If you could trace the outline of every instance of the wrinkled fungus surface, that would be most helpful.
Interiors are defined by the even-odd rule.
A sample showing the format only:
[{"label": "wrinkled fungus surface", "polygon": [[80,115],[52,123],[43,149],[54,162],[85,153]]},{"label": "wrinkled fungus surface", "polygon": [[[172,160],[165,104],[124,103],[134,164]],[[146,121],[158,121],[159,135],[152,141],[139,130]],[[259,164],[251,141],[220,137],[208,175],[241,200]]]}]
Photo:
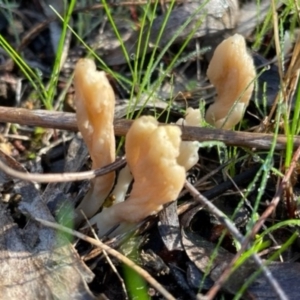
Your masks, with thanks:
[{"label": "wrinkled fungus surface", "polygon": [[206,113],[206,121],[212,125],[218,128],[230,129],[240,122],[251,97],[253,90],[256,73],[252,58],[247,51],[244,37],[238,34],[235,34],[219,44],[215,51],[207,71],[207,75],[210,81],[215,87],[217,92],[217,96],[214,103],[209,107]]},{"label": "wrinkled fungus surface", "polygon": [[[115,161],[115,140],[113,122],[114,118],[115,96],[112,88],[104,72],[97,71],[95,63],[89,59],[80,59],[75,68],[74,79],[76,111],[78,127],[87,146],[92,160],[92,168],[94,169],[103,167]],[[83,210],[88,218],[95,214],[101,206],[108,195],[114,182],[115,174],[111,173],[95,178],[91,183],[91,188],[77,209],[77,223],[83,220],[80,210]]]},{"label": "wrinkled fungus surface", "polygon": [[121,233],[124,228],[128,228],[128,225],[133,224],[142,220],[148,216],[157,212],[162,209],[162,205],[167,203],[177,198],[184,184],[186,173],[184,167],[178,164],[177,161],[181,140],[181,131],[178,127],[170,125],[158,126],[158,122],[152,116],[144,116],[134,121],[134,122],[127,134],[125,145],[127,162],[134,179],[132,190],[128,199],[122,203],[118,203],[106,209],[91,220],[92,224],[97,224],[99,236],[104,235],[113,225],[122,224],[113,234]]}]

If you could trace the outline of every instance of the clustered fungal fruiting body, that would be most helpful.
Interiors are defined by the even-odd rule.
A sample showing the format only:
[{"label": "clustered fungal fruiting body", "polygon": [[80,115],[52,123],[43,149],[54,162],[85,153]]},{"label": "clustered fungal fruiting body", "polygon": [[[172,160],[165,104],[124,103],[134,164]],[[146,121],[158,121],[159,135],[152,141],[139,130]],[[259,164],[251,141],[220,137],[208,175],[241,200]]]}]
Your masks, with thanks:
[{"label": "clustered fungal fruiting body", "polygon": [[[120,173],[119,179],[113,191],[116,197],[117,203],[107,208],[103,208],[99,214],[95,215],[109,194],[114,183],[115,174],[111,173],[97,178],[92,181],[90,189],[77,209],[77,225],[81,223],[83,219],[80,210],[89,218],[92,225],[97,225],[99,237],[116,225],[121,224],[113,233],[115,235],[122,232],[151,214],[155,214],[161,209],[163,204],[176,200],[185,182],[186,172],[198,162],[199,142],[181,142],[181,131],[178,126],[170,125],[159,126],[158,122],[152,116],[142,116],[134,121],[126,136],[125,146],[127,165]],[[78,127],[89,150],[93,163],[92,168],[100,168],[115,161],[115,140],[113,126],[115,99],[113,90],[108,81],[104,72],[98,72],[93,61],[86,59],[82,59],[76,64],[74,80]],[[244,38],[236,34],[221,43],[215,51],[207,72],[208,77],[217,90],[218,95],[215,101],[208,109],[206,115],[206,121],[219,128],[229,129],[236,125],[241,119],[253,91],[253,82],[256,74],[252,59],[247,53]],[[177,124],[183,126],[200,126],[202,120],[200,111],[188,107],[185,119],[178,120]],[[134,181],[128,200],[124,201],[125,196],[133,177]]]},{"label": "clustered fungal fruiting body", "polygon": [[217,91],[217,96],[214,103],[209,107],[206,113],[206,121],[217,128],[230,129],[240,122],[251,97],[253,90],[256,73],[252,58],[247,51],[244,37],[238,34],[235,34],[219,44],[214,53],[207,71],[207,75],[210,81],[215,87]]},{"label": "clustered fungal fruiting body", "polygon": [[177,162],[181,140],[181,130],[177,127],[171,125],[159,126],[154,117],[148,116],[142,116],[133,123],[126,136],[126,140],[125,145],[127,162],[134,179],[132,190],[128,199],[122,203],[118,203],[104,210],[90,220],[90,224],[97,224],[98,232],[100,236],[104,234],[115,225],[120,224],[114,233],[116,234],[133,224],[142,220],[146,217],[157,212],[162,209],[162,205],[167,203],[177,198],[184,184],[186,175],[184,167],[180,166]]}]

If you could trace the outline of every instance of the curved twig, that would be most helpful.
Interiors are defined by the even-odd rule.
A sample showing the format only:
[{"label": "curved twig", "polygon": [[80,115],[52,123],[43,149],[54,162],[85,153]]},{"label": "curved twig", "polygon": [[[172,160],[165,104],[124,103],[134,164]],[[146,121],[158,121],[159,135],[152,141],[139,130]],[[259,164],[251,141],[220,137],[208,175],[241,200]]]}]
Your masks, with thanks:
[{"label": "curved twig", "polygon": [[21,172],[14,169],[10,167],[6,164],[0,159],[0,169],[8,175],[12,177],[27,181],[37,182],[42,183],[61,182],[78,181],[92,179],[98,176],[101,176],[111,172],[123,166],[126,162],[125,157],[119,159],[113,163],[99,169],[81,172],[69,173],[55,173],[49,174],[29,173]]}]

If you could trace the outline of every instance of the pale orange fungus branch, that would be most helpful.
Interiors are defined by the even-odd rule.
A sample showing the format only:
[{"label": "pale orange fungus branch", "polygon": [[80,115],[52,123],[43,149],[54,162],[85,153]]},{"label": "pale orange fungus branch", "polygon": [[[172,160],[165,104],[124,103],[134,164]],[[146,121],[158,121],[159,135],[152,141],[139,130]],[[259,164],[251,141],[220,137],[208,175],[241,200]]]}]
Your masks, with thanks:
[{"label": "pale orange fungus branch", "polygon": [[[112,88],[104,72],[97,71],[95,64],[91,59],[80,59],[75,67],[74,80],[76,108],[77,121],[79,129],[88,148],[92,161],[92,168],[94,169],[103,167],[115,161],[115,139],[113,126],[115,102],[115,96]],[[114,172],[109,174],[95,178],[91,183],[91,188],[78,207],[77,212],[78,215],[76,221],[78,223],[83,220],[80,210],[83,210],[88,218],[92,217],[99,209],[108,195],[113,185],[115,177]]]},{"label": "pale orange fungus branch", "polygon": [[209,107],[206,113],[206,121],[217,128],[230,129],[240,122],[251,97],[254,86],[254,81],[256,73],[252,58],[247,51],[244,37],[238,34],[235,34],[222,42],[216,49],[208,68],[207,75],[210,81],[215,87],[217,91],[217,96],[214,103]]}]

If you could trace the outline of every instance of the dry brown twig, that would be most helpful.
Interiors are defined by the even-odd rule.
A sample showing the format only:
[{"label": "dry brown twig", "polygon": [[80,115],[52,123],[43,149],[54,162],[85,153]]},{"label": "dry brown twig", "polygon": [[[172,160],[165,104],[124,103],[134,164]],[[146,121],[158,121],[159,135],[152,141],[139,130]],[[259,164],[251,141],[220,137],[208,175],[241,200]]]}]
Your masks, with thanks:
[{"label": "dry brown twig", "polygon": [[[253,147],[259,149],[269,149],[273,142],[274,136],[270,134],[243,132],[225,130],[209,128],[204,128],[189,126],[181,127],[183,140],[198,141],[221,141],[228,145],[247,147]],[[75,113],[70,113],[41,110],[31,110],[20,108],[0,107],[0,120],[3,122],[15,123],[23,125],[36,126],[74,131],[78,130],[77,125]],[[23,180],[39,182],[60,182],[75,181],[91,179],[115,170],[126,163],[123,161],[118,161],[102,169],[91,171],[74,173],[52,174],[33,174],[18,172],[8,167],[0,161],[0,167],[3,171],[12,176]],[[122,119],[117,119],[114,124],[114,128],[116,136],[122,136],[126,135],[133,121]],[[279,150],[284,149],[287,142],[286,136],[278,135],[276,142],[275,149]],[[294,147],[300,146],[300,137],[295,136],[294,139]]]},{"label": "dry brown twig", "polygon": [[94,178],[98,176],[104,175],[116,170],[121,167],[125,165],[126,161],[124,157],[119,159],[115,162],[104,167],[99,169],[88,171],[71,173],[41,174],[28,173],[17,171],[6,164],[0,159],[0,169],[8,175],[12,177],[27,181],[43,183],[64,182],[74,181],[89,180]]},{"label": "dry brown twig", "polygon": [[[262,149],[270,149],[274,139],[274,135],[272,134],[245,132],[234,131],[211,128],[205,128],[186,126],[181,128],[182,130],[182,140],[199,141],[218,141],[223,142],[228,145]],[[16,123],[21,125],[38,126],[48,128],[76,131],[78,130],[76,121],[76,117],[74,113],[70,113],[41,110],[30,110],[21,108],[1,107],[0,105],[0,118],[1,122]],[[114,123],[114,128],[116,136],[125,136],[130,128],[132,121],[123,119],[117,119]],[[282,150],[286,148],[287,139],[285,135],[277,135],[275,149],[278,150]],[[300,146],[300,137],[294,135],[294,144],[295,148]]]},{"label": "dry brown twig", "polygon": [[169,300],[175,300],[176,298],[172,295],[160,284],[146,271],[137,265],[132,261],[122,254],[106,245],[100,241],[93,238],[87,236],[77,231],[68,228],[58,224],[37,218],[34,219],[39,222],[45,226],[61,231],[74,236],[104,250],[109,254],[115,257],[120,261],[135,271],[152,286],[164,297]]}]

